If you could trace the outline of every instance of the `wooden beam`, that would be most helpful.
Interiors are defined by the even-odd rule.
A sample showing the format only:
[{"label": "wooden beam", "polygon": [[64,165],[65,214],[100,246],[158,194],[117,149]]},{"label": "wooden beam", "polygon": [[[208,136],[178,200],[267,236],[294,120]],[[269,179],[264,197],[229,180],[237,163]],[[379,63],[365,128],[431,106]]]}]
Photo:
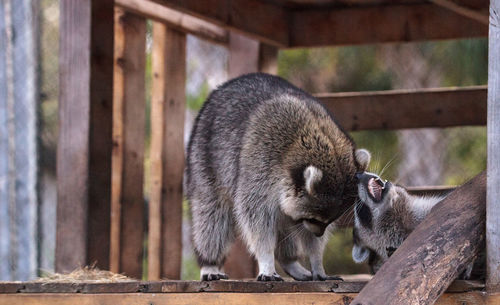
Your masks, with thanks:
[{"label": "wooden beam", "polygon": [[258,71],[266,73],[276,75],[278,72],[278,56],[279,50],[277,47],[263,43],[260,43],[259,50],[259,66]]},{"label": "wooden beam", "polygon": [[488,115],[487,138],[488,146],[487,169],[488,175],[487,198],[487,212],[486,237],[487,259],[487,288],[489,292],[500,292],[500,83],[500,54],[499,50],[500,46],[500,0],[491,0],[490,5],[489,50],[488,83]]},{"label": "wooden beam", "polygon": [[486,101],[487,91],[485,86],[477,86],[473,87],[425,89],[411,90],[395,90],[387,91],[323,94],[315,95],[333,115],[341,126],[350,131],[380,129],[393,129],[460,126],[471,125],[484,125],[486,121]]},{"label": "wooden beam", "polygon": [[285,47],[289,45],[288,40],[288,13],[283,7],[270,2],[266,2],[257,0],[230,0],[226,1],[212,0],[206,0],[202,1],[194,0],[151,0],[165,6],[200,18],[216,24],[225,28],[235,30],[248,36],[256,40],[280,47]]},{"label": "wooden beam", "polygon": [[447,195],[457,188],[454,186],[421,186],[419,187],[408,187],[407,190],[410,194],[420,196],[443,196]]},{"label": "wooden beam", "polygon": [[172,9],[149,0],[115,0],[115,4],[126,10],[137,14],[166,24],[171,28],[187,33],[192,34],[198,37],[218,44],[228,44],[228,31],[223,28],[206,21]]},{"label": "wooden beam", "polygon": [[144,230],[144,203],[143,188],[144,166],[145,108],[146,19],[126,12],[120,9],[115,9],[115,48],[113,112],[113,149],[112,196],[110,268],[114,273],[123,273],[127,276],[142,279],[142,273]]},{"label": "wooden beam", "polygon": [[[83,282],[70,279],[66,282],[45,282],[41,281],[29,282],[4,282],[0,283],[0,296],[9,293],[78,293],[87,294],[110,293],[135,293],[139,292],[156,293],[198,293],[202,292],[219,293],[307,293],[315,292],[352,293],[358,293],[368,283],[365,281],[351,281],[347,280],[348,275],[344,276],[345,281],[311,281],[301,282],[293,281],[290,277],[283,282],[275,282],[271,285],[265,282],[251,281],[236,281],[232,280],[218,281],[176,281],[170,280],[154,281],[96,282]],[[485,286],[483,281],[455,280],[448,288],[446,292],[460,293],[474,291],[483,291]]]},{"label": "wooden beam", "polygon": [[[20,304],[29,305],[49,305],[82,304],[90,305],[109,304],[123,305],[128,304],[207,304],[274,304],[278,305],[285,304],[348,304],[357,295],[348,293],[235,293],[198,293],[194,294],[172,293],[163,294],[161,293],[139,293],[89,294],[51,293],[41,294],[37,293],[29,294],[13,294],[4,294],[0,299],[0,305]],[[466,292],[464,293],[448,293],[443,295],[435,304],[440,305],[446,305],[467,304],[474,305],[497,304],[500,300],[500,295],[485,295],[480,292]]]},{"label": "wooden beam", "polygon": [[441,39],[454,39],[486,36],[488,32],[488,27],[474,20],[468,19],[446,9],[429,3],[422,4],[402,4],[331,9],[296,10],[290,13],[289,47],[313,47],[333,45],[342,45],[430,40]]},{"label": "wooden beam", "polygon": [[56,247],[56,271],[69,271],[82,264],[96,261],[98,268],[109,269],[111,162],[112,138],[112,97],[113,75],[113,16],[114,0],[69,0],[61,2],[60,53],[59,135],[57,159],[58,193]]},{"label": "wooden beam", "polygon": [[[151,249],[151,255],[156,255],[161,252],[161,278],[180,279],[182,247],[182,208],[183,194],[182,187],[184,160],[184,139],[183,134],[184,130],[186,65],[186,35],[176,30],[171,29],[160,23],[154,23],[153,31],[153,63],[153,101],[154,106],[163,105],[162,119],[154,121],[152,128],[162,129],[153,131],[155,137],[151,139],[157,141],[161,139],[161,143],[152,143],[152,149],[162,150],[153,152],[155,156],[161,155],[161,187],[155,186],[153,191],[161,193],[152,195],[152,199],[161,200],[161,213],[150,220],[150,229],[155,230],[151,241],[156,244]],[[158,224],[159,220],[161,224],[161,251],[158,251]],[[158,201],[151,205],[150,213],[158,213]],[[152,270],[150,274],[154,279],[158,276],[158,271]],[[153,183],[159,182],[157,176],[158,172],[154,172]],[[158,258],[154,258],[154,264],[158,264]],[[155,159],[155,165],[159,161]],[[163,124],[158,126],[158,122]],[[157,136],[161,133],[161,137]]]},{"label": "wooden beam", "polygon": [[489,20],[488,15],[484,14],[475,10],[458,4],[450,0],[429,0],[433,3],[437,5],[447,9],[460,15],[471,19],[481,23],[487,25],[489,24]]},{"label": "wooden beam", "polygon": [[434,207],[432,212],[409,236],[362,290],[352,303],[361,305],[366,304],[434,304],[448,286],[466,267],[476,256],[484,239],[486,200],[486,172],[483,172],[451,193],[447,198]]},{"label": "wooden beam", "polygon": [[[229,50],[228,73],[229,78],[234,78],[247,73],[257,72],[259,68],[259,42],[234,32],[230,32]],[[256,276],[257,265],[255,259],[250,255],[244,242],[238,237],[235,242],[226,259],[224,266],[225,271],[231,279],[235,279],[252,278]]]}]

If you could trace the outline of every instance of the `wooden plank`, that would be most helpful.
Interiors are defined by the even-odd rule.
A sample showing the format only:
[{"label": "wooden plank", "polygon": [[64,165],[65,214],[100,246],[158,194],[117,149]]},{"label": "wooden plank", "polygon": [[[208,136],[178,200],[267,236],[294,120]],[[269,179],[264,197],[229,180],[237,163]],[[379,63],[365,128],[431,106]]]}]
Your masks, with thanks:
[{"label": "wooden plank", "polygon": [[[194,293],[205,292],[220,293],[224,292],[239,293],[294,293],[317,292],[352,293],[358,293],[366,285],[367,281],[321,281],[299,282],[288,279],[284,282],[271,283],[252,281],[212,281],[208,282],[196,281],[165,281],[145,282],[139,281],[102,283],[96,282],[12,282],[0,283],[0,294],[11,293],[102,293],[133,293],[137,292],[160,293]],[[446,292],[460,293],[474,291],[482,291],[485,287],[484,282],[474,281],[456,280],[450,286]]]},{"label": "wooden plank", "polygon": [[[10,220],[9,209],[12,199],[12,179],[9,178],[13,164],[10,153],[11,149],[9,140],[10,136],[10,130],[12,130],[12,108],[13,98],[9,98],[12,94],[11,84],[8,81],[11,74],[7,69],[11,69],[7,60],[9,57],[11,47],[8,43],[6,12],[6,8],[7,0],[0,2],[0,261],[7,262],[10,258]],[[12,280],[11,271],[9,264],[0,264],[0,281]]]},{"label": "wooden plank", "polygon": [[[183,196],[182,187],[184,160],[184,140],[185,92],[186,70],[186,35],[176,30],[171,29],[160,23],[155,23],[153,27],[153,48],[154,58],[163,57],[162,65],[154,64],[153,93],[153,99],[157,99],[154,104],[163,103],[163,125],[159,126],[156,121],[152,128],[162,128],[161,146],[154,144],[156,148],[161,147],[161,164],[162,169],[161,188],[155,187],[157,193],[155,198],[161,198],[161,252],[161,278],[180,279],[182,247],[182,204]],[[156,210],[151,210],[150,214],[159,212],[157,203],[150,206]],[[151,229],[157,230],[158,219],[152,219],[153,223]],[[157,244],[158,232],[155,232],[154,239]],[[159,255],[157,247],[154,254]],[[152,275],[156,278],[157,273]],[[155,135],[159,131],[154,131]]]},{"label": "wooden plank", "polygon": [[471,125],[484,125],[486,121],[486,104],[487,90],[485,86],[474,86],[472,87],[424,89],[412,90],[396,90],[372,92],[339,93],[329,94],[317,94],[316,96],[336,118],[339,124],[349,131],[379,129],[393,129],[460,126]]},{"label": "wooden plank", "polygon": [[235,30],[245,34],[252,38],[275,46],[284,47],[288,46],[288,12],[282,7],[271,2],[267,2],[256,0],[230,0],[226,1],[212,0],[206,0],[202,1],[194,0],[151,0],[160,4],[200,18],[216,24],[225,28]]},{"label": "wooden plank", "polygon": [[61,1],[60,54],[59,135],[57,156],[58,196],[56,246],[56,270],[62,272],[71,270],[80,265],[95,261],[100,268],[108,269],[109,265],[109,239],[112,127],[113,41],[113,1],[82,0]]},{"label": "wooden plank", "polygon": [[450,284],[466,267],[476,257],[484,238],[485,215],[486,205],[486,172],[483,172],[465,184],[461,186],[440,203],[433,208],[433,212],[416,228],[362,290],[357,297],[353,300],[353,304],[433,304]]},{"label": "wooden plank", "polygon": [[454,186],[421,186],[419,187],[408,187],[406,188],[408,192],[412,195],[423,196],[442,196],[447,195],[457,188]]},{"label": "wooden plank", "polygon": [[[83,304],[88,305],[111,304],[121,305],[130,304],[146,305],[153,304],[268,304],[335,304],[342,305],[349,304],[355,296],[355,294],[317,293],[265,293],[261,294],[239,293],[209,293],[187,294],[178,293],[164,294],[139,293],[117,294],[71,294],[67,293],[55,294],[24,294],[4,294],[0,300],[0,305],[20,304],[31,305],[46,305]],[[469,304],[473,305],[492,304],[497,304],[500,300],[500,295],[485,295],[479,292],[469,292],[465,293],[453,293],[444,295],[434,304],[441,305],[456,305]]]},{"label": "wooden plank", "polygon": [[144,235],[143,227],[145,210],[143,191],[144,163],[145,113],[145,72],[146,22],[145,18],[117,9],[115,13],[115,52],[114,81],[113,154],[112,214],[111,233],[112,243],[110,251],[111,264],[111,270],[117,273],[123,273],[129,277],[142,278],[143,243]]},{"label": "wooden plank", "polygon": [[275,75],[278,73],[278,54],[279,50],[277,47],[263,43],[260,43],[259,50],[259,71],[262,72]]},{"label": "wooden plank", "polygon": [[489,59],[488,76],[488,117],[487,136],[488,147],[487,168],[488,175],[487,198],[486,244],[487,252],[487,288],[489,292],[500,292],[500,83],[500,55],[499,51],[500,45],[500,0],[491,0],[490,5]]},{"label": "wooden plank", "polygon": [[161,277],[161,240],[162,235],[161,231],[162,225],[162,168],[163,132],[164,120],[164,97],[165,85],[164,72],[165,62],[164,51],[165,45],[164,41],[165,37],[165,25],[153,21],[152,68],[153,79],[152,84],[151,113],[151,119],[150,174],[151,188],[150,186],[148,236],[148,280],[159,280]]},{"label": "wooden plank", "polygon": [[489,20],[488,15],[482,13],[464,6],[458,4],[453,1],[447,0],[431,0],[431,2],[437,5],[447,9],[458,14],[476,21],[481,23],[487,25],[489,24]]},{"label": "wooden plank", "polygon": [[10,61],[12,61],[13,113],[14,128],[11,134],[13,144],[11,153],[14,157],[14,175],[10,177],[15,188],[14,199],[15,200],[10,212],[11,234],[11,253],[10,266],[13,272],[13,279],[26,280],[36,277],[38,269],[37,258],[37,210],[38,206],[37,189],[37,133],[38,87],[37,73],[38,61],[37,31],[39,27],[37,23],[37,4],[33,4],[28,1],[9,1],[11,5],[10,10],[12,26],[11,38],[12,50]]},{"label": "wooden plank", "polygon": [[357,7],[351,8],[299,10],[290,12],[290,47],[314,47],[332,45],[343,45],[394,42],[402,42],[441,39],[452,39],[487,36],[488,27],[474,20],[468,19],[446,9],[435,5],[425,4],[403,4]]},{"label": "wooden plank", "polygon": [[188,33],[217,44],[228,44],[228,30],[201,19],[177,11],[148,0],[115,0],[115,4],[129,11],[165,24],[172,28],[183,32]]},{"label": "wooden plank", "polygon": [[[258,71],[259,67],[259,42],[234,32],[230,32],[228,70],[228,77],[233,78],[241,75]],[[224,268],[225,271],[231,279],[238,279],[251,278],[256,276],[257,265],[255,259],[250,255],[244,242],[238,237],[232,247],[225,261]]]}]

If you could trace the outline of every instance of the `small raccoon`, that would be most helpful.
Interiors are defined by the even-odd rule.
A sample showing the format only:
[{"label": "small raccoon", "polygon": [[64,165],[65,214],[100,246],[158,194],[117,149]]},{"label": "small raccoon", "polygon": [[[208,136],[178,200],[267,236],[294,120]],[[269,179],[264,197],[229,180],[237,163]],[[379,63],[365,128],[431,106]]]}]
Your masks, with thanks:
[{"label": "small raccoon", "polygon": [[[367,260],[374,274],[382,266],[416,227],[430,212],[432,208],[447,196],[415,196],[408,193],[405,188],[383,180],[375,174],[366,172],[358,175],[358,192],[360,201],[355,207],[355,213],[353,233],[353,243],[352,256],[355,262],[360,263]],[[472,263],[460,277],[469,278],[472,270]]]},{"label": "small raccoon", "polygon": [[[186,195],[190,202],[193,226],[193,243],[200,267],[202,280],[215,280],[227,278],[221,267],[235,237],[239,233],[258,262],[259,274],[257,280],[266,281],[282,280],[275,270],[275,257],[285,271],[296,280],[321,280],[330,279],[323,270],[322,256],[327,234],[323,234],[329,225],[353,205],[357,195],[356,173],[366,169],[371,155],[365,150],[356,150],[353,141],[334,121],[331,115],[315,98],[278,77],[257,73],[243,76],[229,81],[211,93],[196,119],[188,146],[185,179]],[[297,259],[309,255],[312,272],[304,268]]]}]

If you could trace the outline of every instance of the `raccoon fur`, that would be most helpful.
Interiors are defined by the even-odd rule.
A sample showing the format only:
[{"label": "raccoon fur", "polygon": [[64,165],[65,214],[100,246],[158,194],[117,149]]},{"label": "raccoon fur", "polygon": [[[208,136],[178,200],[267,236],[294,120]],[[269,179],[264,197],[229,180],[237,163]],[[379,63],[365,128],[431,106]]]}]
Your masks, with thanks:
[{"label": "raccoon fur", "polygon": [[[334,121],[331,115],[315,98],[278,77],[257,73],[245,75],[227,82],[211,93],[196,119],[188,145],[185,178],[186,195],[190,202],[192,216],[194,249],[200,266],[202,280],[215,280],[228,278],[221,267],[235,237],[239,234],[258,261],[259,273],[258,280],[269,281],[282,280],[275,270],[275,257],[285,271],[296,280],[329,280],[323,269],[322,256],[327,234],[323,234],[331,223],[353,205],[357,194],[355,175],[367,167],[371,155],[365,150],[356,150],[353,141]],[[303,267],[297,260],[307,255],[311,264],[311,272]]]},{"label": "raccoon fur", "polygon": [[[356,204],[353,233],[353,242],[352,257],[355,262],[360,263],[367,260],[374,274],[382,266],[416,227],[430,212],[432,208],[447,196],[418,196],[410,195],[404,187],[383,180],[375,174],[366,172],[358,175],[358,190],[360,202]],[[465,279],[470,278],[473,264],[471,264],[460,277]]]}]

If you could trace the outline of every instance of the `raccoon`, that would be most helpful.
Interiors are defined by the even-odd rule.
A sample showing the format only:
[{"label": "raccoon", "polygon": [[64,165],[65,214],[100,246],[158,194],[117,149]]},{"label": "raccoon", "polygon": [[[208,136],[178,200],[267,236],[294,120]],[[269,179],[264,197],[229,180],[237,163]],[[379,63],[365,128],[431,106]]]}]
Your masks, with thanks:
[{"label": "raccoon", "polygon": [[[415,228],[430,212],[437,203],[443,200],[447,196],[418,196],[410,195],[403,186],[395,185],[388,181],[383,180],[375,174],[366,172],[358,175],[358,190],[360,202],[356,205],[355,210],[352,257],[355,262],[360,263],[367,260],[374,274],[381,267]],[[460,277],[465,279],[470,278],[473,264],[471,264]]]},{"label": "raccoon", "polygon": [[[356,150],[353,141],[335,122],[332,116],[315,98],[278,77],[257,73],[245,75],[227,82],[211,93],[195,121],[188,146],[185,179],[186,195],[190,203],[193,227],[193,243],[201,270],[201,280],[215,280],[228,278],[221,268],[236,234],[241,235],[249,250],[257,258],[259,271],[258,281],[281,281],[281,277],[275,272],[275,257],[286,272],[296,280],[319,280],[332,279],[325,274],[322,262],[322,254],[328,234],[324,234],[330,224],[352,206],[357,196],[356,173],[366,169],[371,155],[365,150]],[[311,265],[311,272],[303,267],[298,260],[307,254]]]}]

